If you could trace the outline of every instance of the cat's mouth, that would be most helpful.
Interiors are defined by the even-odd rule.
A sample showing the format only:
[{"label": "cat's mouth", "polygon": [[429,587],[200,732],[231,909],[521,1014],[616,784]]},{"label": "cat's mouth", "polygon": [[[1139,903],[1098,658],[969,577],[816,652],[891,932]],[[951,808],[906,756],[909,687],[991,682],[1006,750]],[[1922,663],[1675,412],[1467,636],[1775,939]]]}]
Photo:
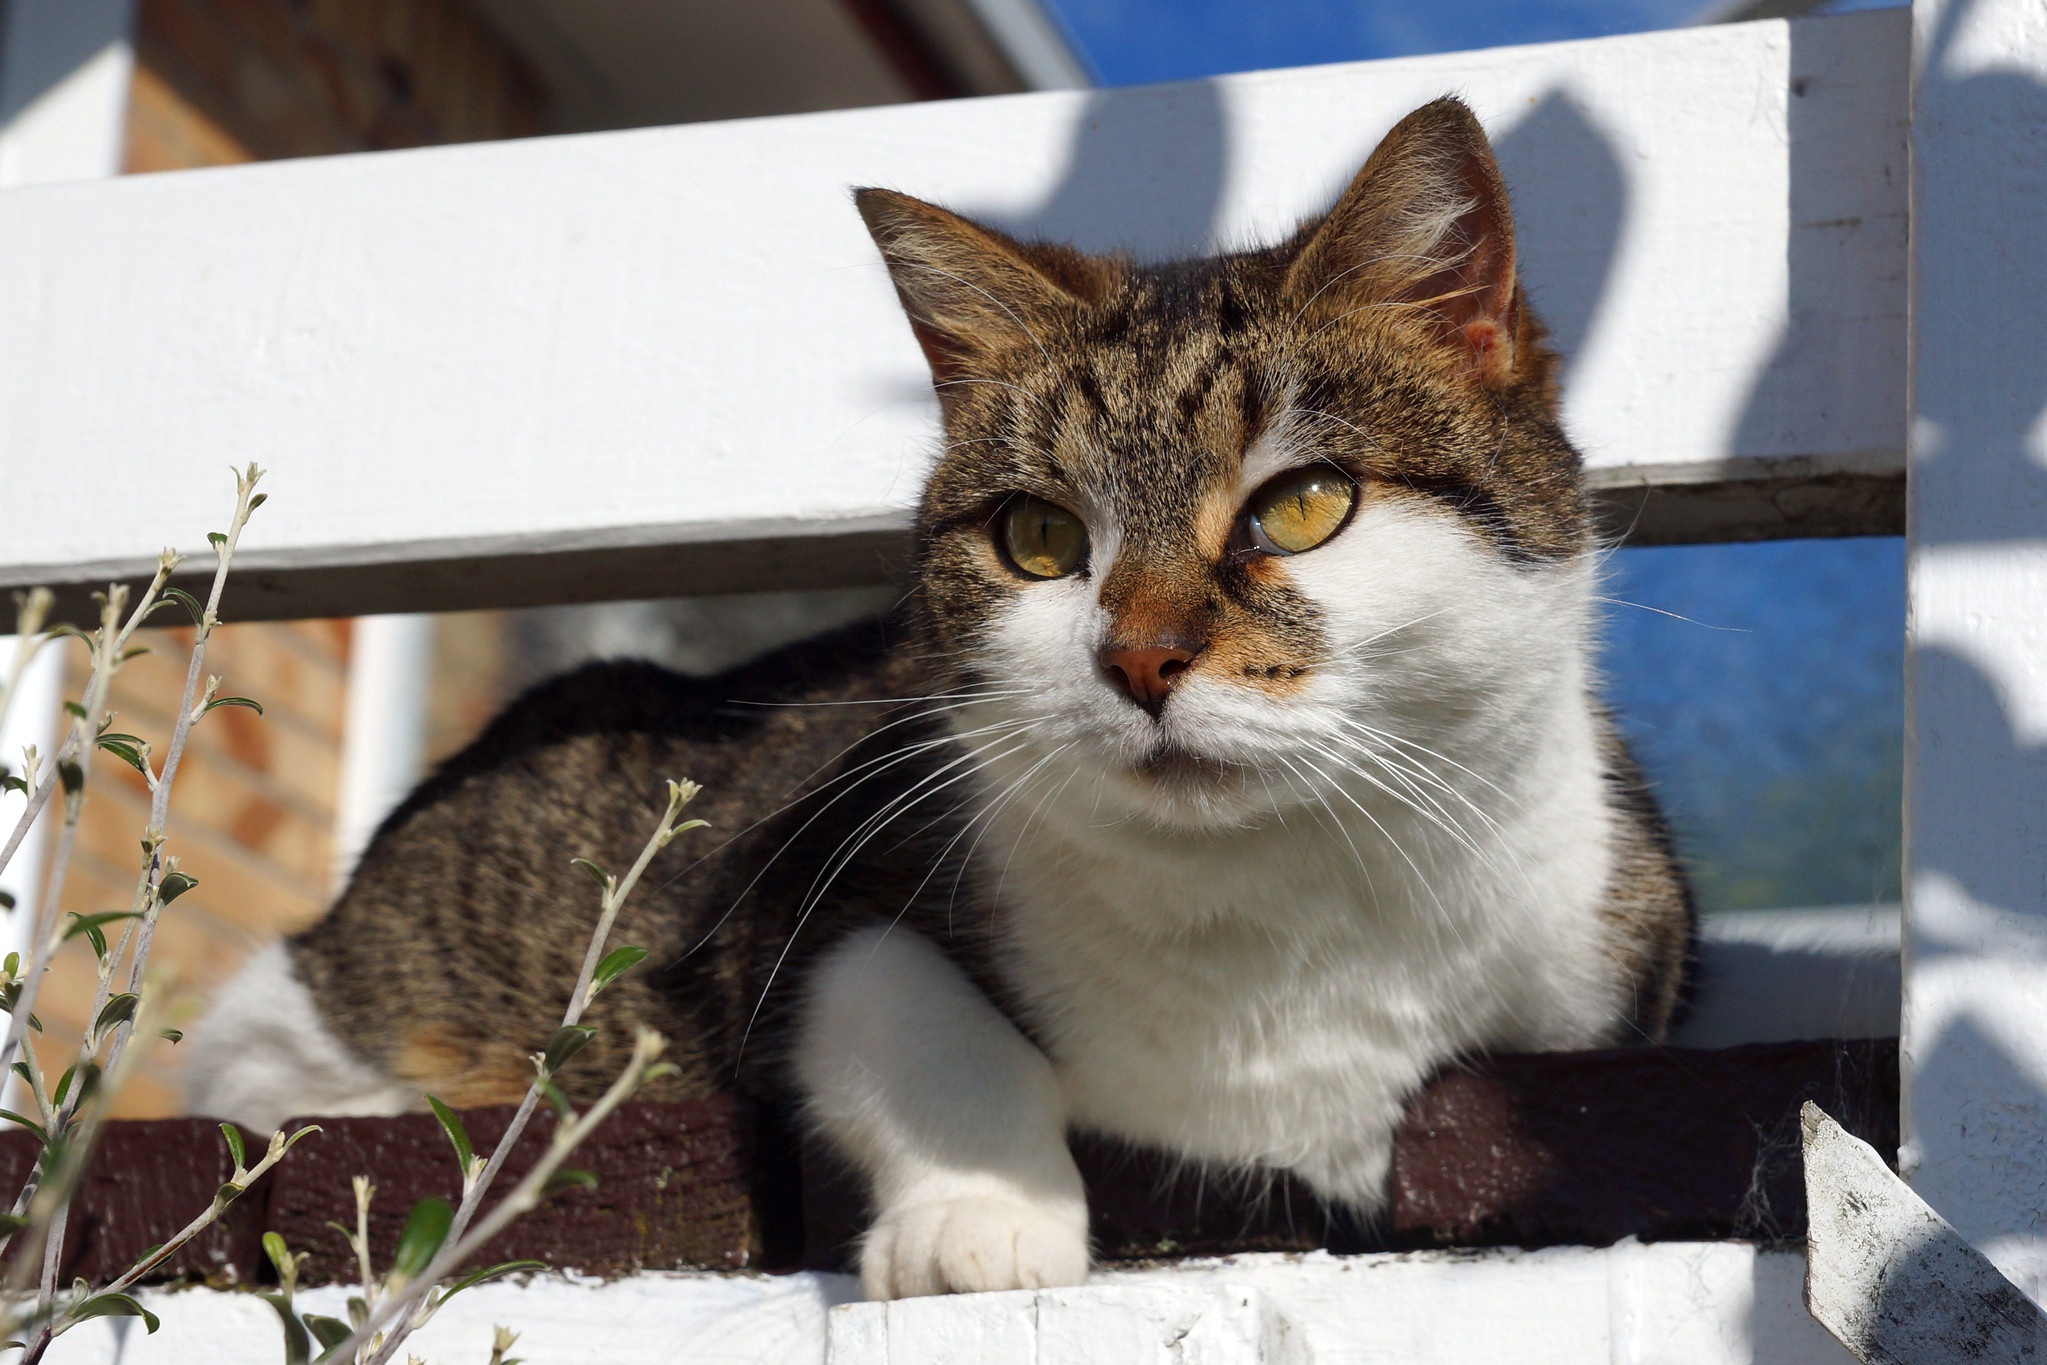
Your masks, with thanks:
[{"label": "cat's mouth", "polygon": [[1233,787],[1241,780],[1245,771],[1241,765],[1212,758],[1172,744],[1161,744],[1135,765],[1137,772],[1154,783],[1170,790],[1193,789],[1212,793],[1220,788]]}]

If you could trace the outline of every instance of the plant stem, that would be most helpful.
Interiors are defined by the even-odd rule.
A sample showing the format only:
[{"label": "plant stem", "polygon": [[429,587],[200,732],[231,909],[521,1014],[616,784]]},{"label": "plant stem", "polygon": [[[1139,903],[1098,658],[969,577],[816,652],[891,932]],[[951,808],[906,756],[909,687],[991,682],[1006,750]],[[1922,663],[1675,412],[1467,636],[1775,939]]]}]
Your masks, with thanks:
[{"label": "plant stem", "polygon": [[[524,1131],[550,1077],[543,1070],[536,1077],[480,1174],[466,1186],[442,1249],[409,1287],[388,1293],[350,1339],[321,1358],[344,1361],[409,1304],[414,1303],[499,1230],[538,1200],[540,1190],[572,1149],[642,1081],[645,1070],[665,1044],[644,1028],[636,1039],[631,1063],[589,1113],[557,1130],[548,1152],[473,1232],[469,1231],[485,1196]],[[594,974],[619,911],[656,854],[683,831],[703,825],[702,820],[677,824],[679,813],[701,790],[695,783],[669,781],[667,807],[629,872],[622,878],[607,878],[600,913],[560,1027],[575,1025],[589,1005]],[[379,1345],[369,1365],[387,1361],[423,1317],[400,1326],[389,1339]]]}]

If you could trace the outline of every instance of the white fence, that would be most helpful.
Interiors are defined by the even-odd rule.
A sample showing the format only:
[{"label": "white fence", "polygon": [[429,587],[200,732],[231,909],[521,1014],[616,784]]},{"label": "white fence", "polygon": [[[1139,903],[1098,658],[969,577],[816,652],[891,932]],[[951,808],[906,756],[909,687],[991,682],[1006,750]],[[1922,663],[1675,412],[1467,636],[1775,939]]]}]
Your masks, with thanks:
[{"label": "white fence", "polygon": [[[1514,192],[1530,289],[1569,353],[1569,418],[1603,489],[1767,486],[1770,495],[1623,507],[1666,539],[1828,529],[1836,508],[1858,529],[1898,529],[1895,511],[1857,512],[1903,472],[1907,19],[1894,11],[1255,75],[1150,90],[1060,93],[307,161],[18,191],[0,218],[0,452],[15,505],[48,513],[12,519],[0,581],[90,582],[143,568],[161,538],[195,544],[211,525],[222,463],[256,456],[272,469],[272,500],[239,562],[234,618],[485,606],[878,579],[905,522],[934,425],[927,375],[846,191],[859,182],[898,186],[1024,230],[1153,256],[1272,236],[1328,202],[1394,118],[1446,89],[1464,92],[1494,129]],[[135,515],[61,515],[80,467],[151,494]]]},{"label": "white fence", "polygon": [[[250,534],[235,617],[415,610],[864,581],[886,573],[933,429],[919,358],[845,195],[848,183],[892,184],[1028,231],[1153,255],[1268,236],[1321,204],[1395,116],[1448,89],[1465,94],[1495,130],[1515,197],[1531,289],[1570,357],[1568,417],[1618,523],[1656,540],[1897,529],[1901,477],[1910,515],[1905,1164],[1918,1190],[2030,1291],[2047,1283],[2047,394],[2047,7],[2034,0],[1920,0],[1914,9],[1243,77],[1153,90],[1057,94],[337,159],[14,191],[0,197],[0,475],[8,527],[0,583],[86,584],[139,571],[162,540],[198,544],[214,517],[225,465],[255,457],[271,468],[272,502]],[[1606,1291],[1517,1297],[1529,1314],[1680,1318],[1718,1344],[1680,1357],[1601,1316],[1610,1360],[1817,1358],[1754,1315],[1764,1277],[1643,1279],[1623,1247],[1599,1258]],[[1400,1359],[1479,1359],[1478,1269],[1422,1281],[1441,1333]],[[892,1350],[883,1324],[846,1322],[845,1352]]]}]

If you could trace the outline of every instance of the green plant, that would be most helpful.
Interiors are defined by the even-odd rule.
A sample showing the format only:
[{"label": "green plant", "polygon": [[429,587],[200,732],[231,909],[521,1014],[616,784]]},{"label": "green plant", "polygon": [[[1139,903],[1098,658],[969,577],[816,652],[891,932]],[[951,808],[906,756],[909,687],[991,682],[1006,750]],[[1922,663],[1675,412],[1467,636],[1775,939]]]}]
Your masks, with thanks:
[{"label": "green plant", "polygon": [[[380,1278],[373,1273],[367,1235],[371,1185],[365,1176],[356,1178],[357,1226],[343,1231],[360,1267],[361,1293],[350,1300],[350,1323],[304,1317],[295,1331],[288,1291],[283,1306],[272,1300],[284,1320],[288,1363],[305,1360],[295,1345],[302,1337],[316,1338],[327,1348],[317,1359],[354,1365],[382,1365],[455,1294],[493,1277],[547,1267],[537,1262],[513,1262],[481,1268],[448,1281],[504,1227],[558,1188],[596,1183],[591,1173],[566,1167],[567,1156],[642,1083],[674,1068],[658,1060],[666,1044],[655,1032],[640,1029],[628,1064],[601,1097],[584,1112],[575,1112],[553,1079],[595,1032],[579,1022],[588,1006],[607,987],[648,954],[639,947],[605,949],[618,913],[654,856],[679,835],[706,822],[678,818],[700,789],[694,783],[669,781],[667,806],[630,870],[617,877],[584,858],[573,860],[591,872],[602,888],[599,916],[561,1023],[533,1060],[536,1074],[504,1134],[487,1158],[476,1151],[458,1114],[432,1096],[428,1102],[450,1140],[462,1184],[458,1204],[430,1197],[411,1209],[389,1267]],[[486,1211],[483,1202],[541,1101],[556,1110],[556,1125],[544,1153],[512,1189]],[[502,1340],[492,1359],[501,1357],[510,1340]]]},{"label": "green plant", "polygon": [[[34,903],[28,962],[11,953],[0,966],[0,1007],[8,1017],[0,1064],[22,1080],[34,1114],[0,1112],[42,1141],[35,1168],[0,1223],[0,1338],[23,1348],[23,1365],[40,1361],[54,1339],[87,1320],[112,1315],[139,1317],[152,1334],[159,1322],[129,1291],[202,1232],[315,1127],[275,1133],[252,1164],[238,1128],[220,1125],[233,1170],[209,1204],[174,1236],[103,1286],[56,1284],[70,1207],[110,1098],[137,1056],[136,1037],[178,1039],[178,1030],[160,1027],[148,960],[162,910],[198,884],[166,850],[170,795],[191,728],[219,706],[263,707],[249,698],[220,695],[220,678],[204,674],[204,658],[240,533],[266,496],[255,491],[263,472],[253,465],[237,474],[237,500],[228,530],[208,536],[217,562],[206,602],[168,583],[181,558],[168,549],[131,610],[129,589],[117,583],[98,596],[99,622],[91,632],[62,624],[46,629],[54,598],[43,589],[17,596],[19,648],[0,684],[0,719],[34,653],[60,637],[83,641],[92,669],[81,700],[65,703],[71,722],[52,760],[26,750],[19,773],[0,767],[0,784],[25,794],[25,811],[0,845],[0,871],[14,857],[37,820],[60,799],[60,825],[43,891]],[[262,1239],[280,1286],[264,1296],[281,1318],[286,1365],[317,1359],[361,1365],[390,1361],[406,1339],[456,1293],[496,1276],[546,1266],[520,1261],[455,1275],[483,1244],[558,1187],[593,1184],[595,1176],[564,1166],[572,1151],[643,1082],[670,1069],[658,1060],[664,1040],[642,1029],[623,1072],[588,1112],[575,1113],[552,1079],[595,1032],[579,1020],[596,996],[647,955],[637,946],[604,951],[620,909],[654,856],[678,835],[705,822],[678,818],[700,788],[671,780],[666,808],[633,866],[620,878],[578,857],[603,887],[598,919],[561,1024],[534,1058],[535,1078],[501,1140],[488,1157],[475,1152],[458,1114],[435,1098],[428,1100],[455,1149],[461,1185],[458,1203],[427,1199],[412,1209],[389,1268],[375,1275],[368,1242],[369,1179],[356,1177],[357,1227],[343,1230],[360,1264],[361,1294],[350,1300],[348,1321],[299,1312],[293,1300],[302,1255],[293,1255],[275,1232]],[[58,920],[57,909],[88,792],[90,759],[105,753],[139,772],[151,798],[130,908]],[[195,626],[190,661],[171,736],[158,764],[146,739],[113,730],[106,699],[122,665],[143,650],[132,638],[158,612],[176,605]],[[36,1049],[36,998],[57,947],[82,937],[96,955],[95,990],[76,1057],[53,1084]],[[483,1202],[543,1098],[557,1111],[557,1124],[541,1160],[487,1211]],[[511,1332],[498,1329],[491,1365],[510,1365]]]},{"label": "green plant", "polygon": [[[90,633],[65,624],[43,630],[53,599],[41,590],[18,599],[19,645],[0,714],[34,653],[55,638],[76,637],[88,651],[92,670],[81,700],[65,703],[71,722],[51,762],[28,749],[19,772],[0,779],[26,796],[25,811],[0,847],[0,870],[11,860],[44,810],[61,794],[61,821],[45,885],[32,910],[28,962],[11,953],[0,967],[0,1004],[9,1016],[0,1062],[24,1084],[34,1115],[0,1113],[38,1136],[42,1147],[31,1174],[0,1221],[0,1254],[9,1257],[0,1286],[0,1334],[19,1341],[25,1365],[40,1360],[54,1338],[85,1320],[108,1315],[139,1316],[153,1332],[156,1320],[126,1291],[210,1224],[310,1130],[273,1136],[259,1161],[249,1165],[238,1131],[222,1126],[235,1169],[208,1206],[179,1233],[105,1286],[56,1284],[71,1201],[104,1118],[105,1104],[136,1057],[135,1038],[178,1035],[158,1025],[148,964],[155,931],[163,910],[197,884],[165,850],[170,796],[191,728],[221,706],[262,707],[248,698],[219,695],[220,678],[204,673],[205,654],[240,534],[266,495],[255,491],[263,472],[252,464],[236,475],[237,496],[228,531],[208,535],[217,562],[205,603],[167,582],[182,560],[168,549],[159,556],[154,577],[130,610],[128,588],[117,584],[98,596],[100,621]],[[129,909],[58,919],[57,910],[89,789],[89,761],[101,751],[137,770],[151,797]],[[180,607],[191,617],[195,635],[176,718],[160,764],[147,740],[113,730],[107,699],[119,668],[143,650],[132,638],[158,611]],[[56,948],[82,936],[96,955],[96,982],[83,1037],[71,1063],[52,1084],[31,1036],[43,1031],[34,1004]]]}]

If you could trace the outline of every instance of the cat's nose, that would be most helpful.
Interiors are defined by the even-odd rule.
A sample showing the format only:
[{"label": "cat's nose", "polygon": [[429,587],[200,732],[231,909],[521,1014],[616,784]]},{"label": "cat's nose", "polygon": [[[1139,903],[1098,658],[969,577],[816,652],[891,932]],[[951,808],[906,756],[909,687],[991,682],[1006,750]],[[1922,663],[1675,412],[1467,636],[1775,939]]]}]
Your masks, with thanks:
[{"label": "cat's nose", "polygon": [[1155,718],[1159,717],[1172,687],[1187,671],[1199,649],[1169,644],[1130,647],[1113,645],[1105,646],[1100,653],[1101,666],[1107,679]]}]

